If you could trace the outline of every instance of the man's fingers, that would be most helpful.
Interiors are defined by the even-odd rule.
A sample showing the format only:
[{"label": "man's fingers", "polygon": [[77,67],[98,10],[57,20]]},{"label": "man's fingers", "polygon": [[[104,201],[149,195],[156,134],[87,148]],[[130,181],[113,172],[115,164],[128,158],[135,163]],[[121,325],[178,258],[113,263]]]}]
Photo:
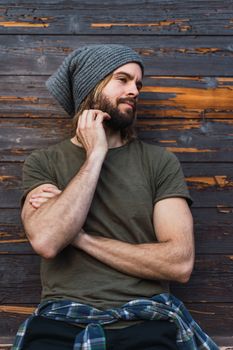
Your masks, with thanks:
[{"label": "man's fingers", "polygon": [[91,109],[90,110],[86,110],[80,115],[77,128],[76,129],[76,135],[78,140],[82,145],[85,148],[87,156],[96,148],[99,148],[101,151],[106,152],[108,147],[106,135],[103,123],[104,118],[108,119],[111,117],[107,114],[99,110]]},{"label": "man's fingers", "polygon": [[91,127],[95,121],[99,122],[103,122],[104,119],[110,119],[111,117],[106,113],[100,110],[91,109],[89,110],[84,110],[84,112],[80,115],[78,123],[78,128],[80,129],[86,127]]},{"label": "man's fingers", "polygon": [[36,198],[31,198],[28,200],[32,203],[41,203],[48,202],[46,201],[51,198],[46,197],[38,197]]},{"label": "man's fingers", "polygon": [[35,208],[39,208],[42,204],[46,202],[50,199],[61,193],[61,191],[55,187],[51,187],[47,186],[49,187],[44,187],[41,192],[34,194],[29,198],[29,203]]},{"label": "man's fingers", "polygon": [[41,205],[41,203],[33,202],[29,203],[31,204],[33,208],[38,209]]},{"label": "man's fingers", "polygon": [[92,128],[93,123],[94,119],[95,121],[96,111],[92,110],[88,110],[88,112],[86,116],[86,127],[90,128],[91,126]]},{"label": "man's fingers", "polygon": [[59,194],[61,191],[58,192],[56,191],[57,192],[53,191],[55,192],[49,191],[42,191],[44,192],[40,192],[32,195],[30,198],[34,199],[35,198],[51,198]]},{"label": "man's fingers", "polygon": [[104,123],[102,122],[106,119],[107,120],[111,119],[110,115],[107,113],[103,112],[98,114],[97,113],[96,119],[95,119],[98,124],[100,123]]},{"label": "man's fingers", "polygon": [[78,129],[80,129],[84,128],[86,124],[86,120],[88,112],[88,110],[84,110],[82,114],[79,116],[78,123]]},{"label": "man's fingers", "polygon": [[57,189],[59,188],[53,187],[45,187],[41,190],[44,192],[50,192],[56,194],[62,193],[61,192],[61,190]]},{"label": "man's fingers", "polygon": [[49,200],[49,198],[45,198],[42,197],[38,198],[33,198],[29,200],[29,202],[34,208],[38,208],[43,204]]},{"label": "man's fingers", "polygon": [[49,199],[55,197],[56,195],[57,194],[47,193],[37,193],[39,194],[35,194],[31,196],[29,200],[33,200],[41,198],[45,198]]}]

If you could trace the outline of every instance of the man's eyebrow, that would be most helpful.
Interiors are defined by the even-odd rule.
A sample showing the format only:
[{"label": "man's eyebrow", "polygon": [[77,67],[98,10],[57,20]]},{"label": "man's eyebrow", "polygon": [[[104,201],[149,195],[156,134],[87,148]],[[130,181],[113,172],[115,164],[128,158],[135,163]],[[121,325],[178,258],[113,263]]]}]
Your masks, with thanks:
[{"label": "man's eyebrow", "polygon": [[[115,76],[119,75],[123,75],[127,76],[130,80],[133,80],[134,78],[132,75],[123,71],[119,71],[113,74]],[[141,88],[142,86],[143,85],[141,80],[138,80],[137,83]]]}]

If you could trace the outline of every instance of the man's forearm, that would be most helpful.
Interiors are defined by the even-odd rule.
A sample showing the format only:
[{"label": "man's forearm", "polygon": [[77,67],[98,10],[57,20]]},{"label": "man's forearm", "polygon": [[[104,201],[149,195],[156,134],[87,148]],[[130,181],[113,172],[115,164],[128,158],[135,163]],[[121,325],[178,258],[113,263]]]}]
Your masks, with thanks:
[{"label": "man's forearm", "polygon": [[32,209],[27,198],[22,211],[22,217],[25,229],[29,239],[35,251],[42,256],[52,258],[62,249],[72,241],[76,233],[80,231],[85,220],[90,207],[97,184],[101,170],[108,148],[108,142],[103,123],[105,119],[111,118],[108,114],[100,110],[90,109],[82,112],[78,119],[75,137],[71,141],[75,143],[78,139],[86,153],[86,161],[76,176],[70,182],[64,191],[37,209]]},{"label": "man's forearm", "polygon": [[84,233],[77,236],[72,244],[76,247],[83,250],[90,255],[111,267],[124,273],[137,277],[148,279],[153,279],[172,280],[182,282],[187,282],[191,273],[193,261],[192,254],[186,251],[182,251],[177,243],[171,241],[160,243],[132,244],[112,239],[96,236],[89,235]]},{"label": "man's forearm", "polygon": [[24,226],[31,243],[36,240],[35,245],[40,255],[40,249],[43,249],[47,246],[49,251],[48,257],[52,257],[72,241],[74,237],[81,229],[85,220],[91,204],[105,156],[105,154],[95,152],[89,156],[76,176],[72,179],[63,192],[59,195],[53,198],[31,214],[24,218]]}]

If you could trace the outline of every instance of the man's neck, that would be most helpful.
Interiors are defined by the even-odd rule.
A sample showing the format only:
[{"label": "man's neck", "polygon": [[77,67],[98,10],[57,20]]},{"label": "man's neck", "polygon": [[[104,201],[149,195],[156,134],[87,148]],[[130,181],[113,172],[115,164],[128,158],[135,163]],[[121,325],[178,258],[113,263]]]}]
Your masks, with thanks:
[{"label": "man's neck", "polygon": [[105,128],[105,130],[107,138],[108,144],[108,148],[116,148],[121,146],[125,144],[126,143],[124,139],[123,141],[121,135],[120,131],[114,132],[113,130]]}]

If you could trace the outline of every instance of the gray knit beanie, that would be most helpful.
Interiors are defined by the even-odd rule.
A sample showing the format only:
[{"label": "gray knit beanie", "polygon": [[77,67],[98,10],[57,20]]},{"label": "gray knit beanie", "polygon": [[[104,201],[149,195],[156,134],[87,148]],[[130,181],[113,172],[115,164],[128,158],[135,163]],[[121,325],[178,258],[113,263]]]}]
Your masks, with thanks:
[{"label": "gray knit beanie", "polygon": [[56,72],[45,82],[48,89],[53,96],[70,116],[73,117],[78,110],[81,103],[85,98],[99,82],[116,69],[125,64],[131,62],[139,63],[143,71],[143,63],[141,57],[133,50],[127,46],[112,44],[104,45],[91,45],[82,47],[74,51],[68,56],[65,59]]}]

